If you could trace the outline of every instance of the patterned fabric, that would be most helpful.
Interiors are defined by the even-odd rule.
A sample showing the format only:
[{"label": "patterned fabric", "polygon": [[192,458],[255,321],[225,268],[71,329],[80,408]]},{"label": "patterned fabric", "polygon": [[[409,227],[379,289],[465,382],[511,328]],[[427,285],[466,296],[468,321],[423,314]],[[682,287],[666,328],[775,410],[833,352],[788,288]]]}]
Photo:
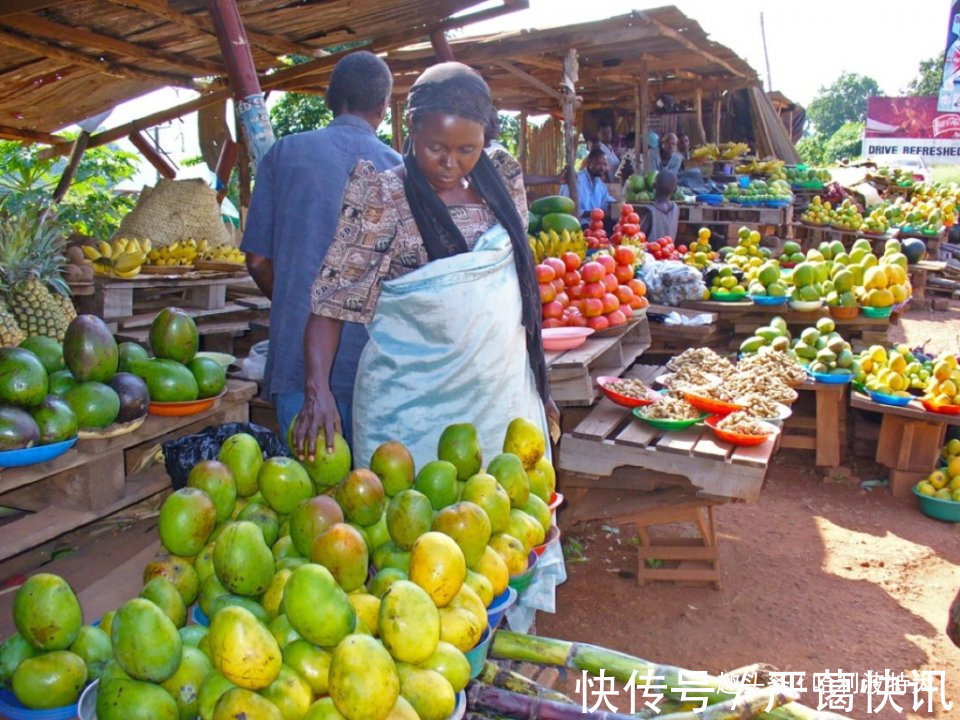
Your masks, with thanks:
[{"label": "patterned fabric", "polygon": [[[406,198],[402,178],[392,170],[378,174],[371,163],[362,160],[354,169],[343,196],[339,226],[312,288],[311,305],[314,314],[350,322],[369,323],[374,316],[382,282],[397,278],[428,263],[427,253]],[[471,249],[482,234],[498,222],[487,205],[449,205],[450,214]],[[527,217],[526,198],[520,166],[515,159],[502,149],[490,151],[490,158],[507,183],[511,195],[525,223]]]}]

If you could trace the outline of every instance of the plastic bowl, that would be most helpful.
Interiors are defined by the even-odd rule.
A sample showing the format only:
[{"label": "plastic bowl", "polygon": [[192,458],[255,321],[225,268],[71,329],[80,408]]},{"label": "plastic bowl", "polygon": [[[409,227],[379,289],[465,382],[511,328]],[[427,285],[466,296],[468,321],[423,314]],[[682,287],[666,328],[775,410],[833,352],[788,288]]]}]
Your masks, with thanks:
[{"label": "plastic bowl", "polygon": [[[641,408],[636,408],[632,411],[634,416],[640,420],[649,424],[652,426],[665,431],[676,431],[686,429],[703,421],[710,413],[701,413],[700,418],[685,420],[676,420],[647,418],[641,412]],[[668,392],[665,388],[660,394]]]},{"label": "plastic bowl", "polygon": [[467,705],[466,693],[462,690],[457,695],[457,702],[454,710],[447,720],[461,720],[466,713]]},{"label": "plastic bowl", "polygon": [[171,417],[181,417],[195,415],[210,409],[216,402],[216,401],[224,396],[226,391],[225,390],[218,395],[214,397],[200,399],[192,401],[178,402],[150,402],[149,407],[149,414],[158,416]]},{"label": "plastic bowl", "polygon": [[890,406],[903,407],[909,404],[913,398],[912,396],[901,397],[868,390],[867,393],[869,395],[870,399],[879,404],[890,405]]},{"label": "plastic bowl", "polygon": [[927,411],[940,414],[949,415],[960,415],[960,405],[946,404],[936,404],[925,398],[920,398],[920,402]]},{"label": "plastic bowl", "polygon": [[763,421],[759,421],[769,432],[764,435],[749,435],[722,430],[716,426],[723,418],[716,416],[711,416],[705,420],[705,424],[709,426],[719,440],[738,446],[752,446],[761,445],[776,435],[780,431],[777,427],[769,423]]},{"label": "plastic bowl", "polygon": [[548,546],[553,545],[559,542],[561,535],[561,531],[557,525],[552,525],[545,537],[544,543],[534,548],[534,552],[539,556],[546,550]]},{"label": "plastic bowl", "polygon": [[548,506],[551,513],[551,521],[553,524],[557,524],[557,512],[559,507],[564,501],[564,497],[562,493],[554,492],[551,496]]},{"label": "plastic bowl", "polygon": [[493,634],[489,625],[484,631],[478,643],[471,649],[465,653],[471,669],[470,676],[471,680],[477,678],[481,673],[487,658]]},{"label": "plastic bowl", "polygon": [[508,586],[506,590],[494,598],[487,610],[488,625],[488,629],[496,630],[507,611],[511,607],[516,603],[519,596],[517,591],[512,587]]},{"label": "plastic bowl", "polygon": [[779,296],[779,297],[760,295],[748,295],[747,297],[759,306],[774,306],[781,305],[787,302],[786,296]]},{"label": "plastic bowl", "polygon": [[191,619],[194,624],[206,627],[210,627],[210,619],[205,614],[198,604],[195,604],[191,611]]},{"label": "plastic bowl", "polygon": [[892,306],[884,308],[862,307],[861,311],[864,316],[870,318],[884,318],[888,317],[892,314],[893,308]]},{"label": "plastic bowl", "polygon": [[564,327],[559,328],[547,328],[542,330],[542,339],[544,350],[551,351],[564,351],[574,349],[578,347],[584,343],[588,337],[594,333],[593,328]]},{"label": "plastic bowl", "polygon": [[72,720],[78,716],[78,703],[61,707],[42,710],[34,710],[24,707],[10,690],[0,688],[0,717],[12,720]]},{"label": "plastic bowl", "polygon": [[827,373],[817,373],[813,372],[808,369],[807,372],[815,381],[824,384],[842,384],[851,383],[853,376],[852,372],[848,372],[835,374]]},{"label": "plastic bowl", "polygon": [[629,397],[609,388],[607,385],[621,379],[613,376],[599,376],[596,381],[598,385],[607,397],[616,404],[628,408],[632,408],[651,404],[656,401],[653,399],[640,399]]},{"label": "plastic bowl", "polygon": [[225,369],[236,362],[237,358],[235,356],[225,353],[210,351],[202,351],[196,353],[195,357],[204,357],[212,360]]},{"label": "plastic bowl", "polygon": [[87,686],[81,695],[78,704],[77,717],[81,720],[96,720],[96,704],[98,693],[99,680],[95,680]]},{"label": "plastic bowl", "polygon": [[950,501],[922,494],[914,487],[912,490],[918,501],[920,509],[925,515],[937,519],[949,522],[960,522],[960,502]]},{"label": "plastic bowl", "polygon": [[793,300],[789,301],[789,306],[793,309],[802,312],[811,312],[820,309],[823,305],[823,300],[821,299],[816,301],[795,301]]},{"label": "plastic bowl", "polygon": [[0,451],[0,467],[23,467],[49,461],[66,453],[79,439],[75,437],[70,439],[56,443],[15,450]]},{"label": "plastic bowl", "polygon": [[688,392],[683,392],[683,397],[692,405],[703,412],[713,415],[726,415],[744,409],[744,405],[722,401]]},{"label": "plastic bowl", "polygon": [[763,205],[767,207],[776,208],[784,208],[792,204],[792,201],[783,199],[784,200],[767,200],[763,201]]},{"label": "plastic bowl", "polygon": [[508,581],[509,586],[517,591],[518,595],[523,593],[527,589],[531,583],[535,574],[537,561],[539,557],[535,551],[531,550],[528,559],[528,568],[523,572],[510,577]]},{"label": "plastic bowl", "polygon": [[710,300],[720,302],[735,302],[748,301],[751,299],[744,293],[733,293],[710,290]]},{"label": "plastic bowl", "polygon": [[827,306],[831,316],[836,319],[852,319],[857,317],[860,312],[860,308],[857,306],[850,307],[832,306]]}]

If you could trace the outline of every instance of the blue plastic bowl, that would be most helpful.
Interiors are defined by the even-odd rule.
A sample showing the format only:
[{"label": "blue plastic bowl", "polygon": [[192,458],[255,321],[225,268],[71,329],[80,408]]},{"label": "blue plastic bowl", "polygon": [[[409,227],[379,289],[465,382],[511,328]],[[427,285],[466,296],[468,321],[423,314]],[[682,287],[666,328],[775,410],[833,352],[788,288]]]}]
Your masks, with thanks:
[{"label": "blue plastic bowl", "polygon": [[868,391],[869,397],[875,402],[886,405],[901,407],[903,407],[909,404],[913,398],[912,396],[903,397],[891,395],[874,391]]},{"label": "blue plastic bowl", "polygon": [[696,200],[699,202],[703,202],[710,205],[719,205],[723,203],[723,194],[701,194],[696,196]]},{"label": "blue plastic bowl", "polygon": [[482,671],[488,655],[489,649],[493,634],[489,626],[484,631],[478,643],[470,650],[465,653],[471,669],[470,679],[474,679],[479,676]]},{"label": "blue plastic bowl", "polygon": [[770,296],[748,295],[747,297],[753,301],[757,306],[773,306],[785,304],[787,301],[787,296],[776,297]]},{"label": "blue plastic bowl", "polygon": [[763,201],[763,205],[767,207],[776,208],[784,208],[793,203],[787,200],[767,200]]},{"label": "blue plastic bowl", "polygon": [[19,467],[33,465],[51,460],[65,453],[77,442],[77,437],[57,443],[16,450],[0,451],[0,467]]},{"label": "blue plastic bowl", "polygon": [[461,690],[457,695],[457,702],[454,710],[447,720],[459,720],[464,717],[467,707],[467,701],[465,691]]},{"label": "blue plastic bowl", "polygon": [[853,374],[850,372],[840,374],[818,373],[813,372],[808,369],[807,372],[817,382],[825,384],[844,384],[852,382]]},{"label": "blue plastic bowl", "polygon": [[922,494],[914,487],[912,490],[918,500],[920,509],[925,515],[937,519],[949,522],[960,522],[960,502],[950,501]]},{"label": "blue plastic bowl", "polygon": [[78,704],[74,704],[45,710],[31,710],[22,705],[11,691],[4,689],[0,689],[0,717],[7,718],[11,720],[72,720],[78,716]]},{"label": "blue plastic bowl", "polygon": [[488,622],[489,627],[495,630],[504,616],[507,610],[515,604],[518,598],[518,592],[512,587],[508,586],[506,590],[494,598],[487,610]]},{"label": "blue plastic bowl", "polygon": [[210,627],[210,619],[205,614],[200,607],[199,604],[195,604],[192,609],[191,614],[191,618],[194,623],[206,627]]}]

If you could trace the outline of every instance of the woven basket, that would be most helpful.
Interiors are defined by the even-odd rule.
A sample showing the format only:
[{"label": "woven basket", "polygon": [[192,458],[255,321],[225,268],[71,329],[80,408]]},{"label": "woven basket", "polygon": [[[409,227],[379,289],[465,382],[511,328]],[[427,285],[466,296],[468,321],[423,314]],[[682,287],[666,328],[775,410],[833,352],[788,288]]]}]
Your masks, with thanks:
[{"label": "woven basket", "polygon": [[234,235],[224,225],[214,191],[202,179],[169,180],[161,178],[155,187],[144,186],[134,209],[124,217],[116,236],[141,239],[150,239],[155,247],[162,247],[180,240],[192,238],[198,241],[204,239],[211,245],[236,244]]}]

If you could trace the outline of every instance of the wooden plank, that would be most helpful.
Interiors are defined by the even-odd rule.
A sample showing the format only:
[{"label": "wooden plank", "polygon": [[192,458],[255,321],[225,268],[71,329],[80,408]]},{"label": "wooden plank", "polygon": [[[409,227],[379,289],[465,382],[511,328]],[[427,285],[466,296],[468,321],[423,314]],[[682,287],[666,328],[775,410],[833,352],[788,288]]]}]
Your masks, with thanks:
[{"label": "wooden plank", "polygon": [[815,450],[817,447],[817,441],[815,437],[811,436],[807,436],[784,434],[781,438],[780,445],[784,448],[792,449]]},{"label": "wooden plank", "polygon": [[674,432],[664,432],[656,446],[657,450],[670,453],[685,454],[690,454],[703,433],[701,429],[693,428]]},{"label": "wooden plank", "polygon": [[[673,560],[694,560],[709,561],[716,560],[718,556],[718,551],[716,547],[708,546],[698,546],[686,547],[675,545],[663,545],[652,544],[648,545],[642,545],[638,551],[642,559]],[[672,538],[670,542],[676,542]]]},{"label": "wooden plank", "polygon": [[960,425],[960,415],[950,415],[928,412],[917,400],[913,400],[908,406],[898,407],[876,403],[867,396],[857,391],[852,391],[850,404],[855,408],[888,415],[894,415],[926,422],[939,423],[950,425]]},{"label": "wooden plank", "polygon": [[720,578],[719,570],[712,569],[674,568],[645,568],[637,572],[638,580],[688,581],[701,582],[717,582]]},{"label": "wooden plank", "polygon": [[762,468],[766,468],[769,464],[772,455],[778,441],[771,439],[760,445],[746,447],[742,446],[735,448],[730,458],[732,463]]},{"label": "wooden plank", "polygon": [[728,443],[718,441],[711,433],[704,432],[697,442],[692,451],[693,455],[698,456],[711,458],[724,463],[734,449],[734,446]]},{"label": "wooden plank", "polygon": [[518,67],[512,63],[507,61],[498,61],[493,64],[497,66],[548,96],[559,102],[563,100],[563,96],[559,91],[545,83],[536,77]]},{"label": "wooden plank", "polygon": [[606,438],[625,421],[630,419],[629,410],[616,405],[607,398],[603,398],[591,414],[574,430],[573,435],[580,438],[602,440]]},{"label": "wooden plank", "polygon": [[616,444],[647,448],[661,432],[649,424],[636,420],[632,420],[616,437],[614,441]]},{"label": "wooden plank", "polygon": [[28,13],[37,10],[41,10],[58,5],[65,4],[64,0],[3,0],[0,3],[0,18],[6,18],[21,13]]},{"label": "wooden plank", "polygon": [[[187,314],[191,316],[196,321],[205,318],[233,313],[242,313],[249,312],[250,308],[239,302],[227,304],[222,307],[209,309],[193,308],[183,308]],[[157,313],[144,313],[132,316],[119,322],[120,329],[125,330],[148,326],[151,325]]]},{"label": "wooden plank", "polygon": [[[237,321],[235,322],[222,322],[214,324],[197,324],[199,336],[226,335],[240,336],[249,330],[249,321]],[[117,338],[122,340],[143,343],[147,341],[149,334],[149,328],[132,329],[131,330],[121,329],[116,333]]]}]

